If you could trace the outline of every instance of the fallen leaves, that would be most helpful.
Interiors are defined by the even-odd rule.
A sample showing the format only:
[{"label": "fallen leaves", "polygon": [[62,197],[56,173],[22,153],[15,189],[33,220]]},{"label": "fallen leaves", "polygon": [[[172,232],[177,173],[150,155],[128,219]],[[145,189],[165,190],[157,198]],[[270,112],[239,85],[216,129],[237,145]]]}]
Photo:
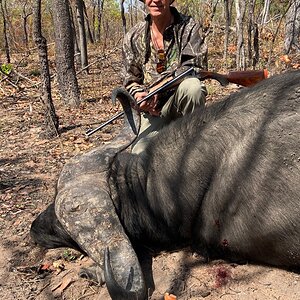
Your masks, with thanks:
[{"label": "fallen leaves", "polygon": [[291,62],[291,60],[288,55],[282,55],[281,57],[280,55],[280,60],[286,63],[286,64],[290,64]]},{"label": "fallen leaves", "polygon": [[176,300],[177,298],[175,295],[167,293],[165,293],[164,298],[164,300]]},{"label": "fallen leaves", "polygon": [[280,61],[284,63],[288,66],[289,66],[294,69],[300,69],[300,66],[299,59],[295,58],[293,58],[290,56],[286,54],[285,55],[281,55],[279,58]]},{"label": "fallen leaves", "polygon": [[56,284],[51,286],[51,290],[53,293],[53,295],[55,298],[63,296],[62,295],[62,294],[66,288],[74,282],[75,282],[76,278],[73,276],[68,276],[69,273],[65,273],[63,278],[62,278],[60,282],[56,283]]}]

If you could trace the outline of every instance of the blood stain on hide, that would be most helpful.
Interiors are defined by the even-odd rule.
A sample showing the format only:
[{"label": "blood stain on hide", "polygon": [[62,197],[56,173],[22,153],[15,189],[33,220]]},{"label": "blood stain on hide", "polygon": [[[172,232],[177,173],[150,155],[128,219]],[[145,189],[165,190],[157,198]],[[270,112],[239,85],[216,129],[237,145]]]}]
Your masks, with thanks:
[{"label": "blood stain on hide", "polygon": [[222,242],[222,246],[225,248],[229,247],[229,243],[227,239],[224,239]]}]

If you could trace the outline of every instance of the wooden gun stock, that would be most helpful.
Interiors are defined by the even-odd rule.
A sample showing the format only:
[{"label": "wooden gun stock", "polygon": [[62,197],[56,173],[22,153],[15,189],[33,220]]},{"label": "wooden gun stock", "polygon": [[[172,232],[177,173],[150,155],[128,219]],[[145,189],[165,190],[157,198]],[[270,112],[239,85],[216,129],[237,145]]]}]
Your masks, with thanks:
[{"label": "wooden gun stock", "polygon": [[265,68],[264,70],[257,70],[237,71],[233,71],[228,73],[227,78],[230,83],[233,83],[247,87],[254,85],[259,82],[268,77],[268,72]]},{"label": "wooden gun stock", "polygon": [[214,79],[218,81],[221,85],[225,86],[230,83],[232,83],[247,87],[254,85],[259,82],[268,77],[268,72],[265,68],[264,70],[254,70],[238,71],[234,71],[230,72],[227,74],[221,74],[213,72],[208,71],[204,71],[202,70],[198,72],[198,76],[200,80],[210,79]]}]

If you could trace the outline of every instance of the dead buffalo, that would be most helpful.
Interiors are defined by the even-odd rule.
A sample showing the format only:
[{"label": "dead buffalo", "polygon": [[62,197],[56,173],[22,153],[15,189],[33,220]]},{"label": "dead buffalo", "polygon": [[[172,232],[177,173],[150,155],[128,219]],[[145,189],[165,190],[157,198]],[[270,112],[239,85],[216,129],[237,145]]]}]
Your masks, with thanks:
[{"label": "dead buffalo", "polygon": [[138,129],[138,117],[122,93],[117,95],[122,101],[130,123],[112,143],[95,149],[70,161],[63,169],[58,182],[55,202],[34,221],[31,228],[31,235],[36,242],[47,247],[67,246],[74,247],[89,255],[104,272],[107,287],[112,299],[146,299],[147,288],[154,289],[151,271],[152,256],[164,251],[168,251],[190,247],[207,257],[248,260],[283,267],[300,267],[300,72],[296,71],[268,79],[253,87],[234,94],[220,102],[209,105],[204,112],[200,110],[177,121],[160,131],[143,154],[138,156],[123,150],[125,144],[131,141]]}]

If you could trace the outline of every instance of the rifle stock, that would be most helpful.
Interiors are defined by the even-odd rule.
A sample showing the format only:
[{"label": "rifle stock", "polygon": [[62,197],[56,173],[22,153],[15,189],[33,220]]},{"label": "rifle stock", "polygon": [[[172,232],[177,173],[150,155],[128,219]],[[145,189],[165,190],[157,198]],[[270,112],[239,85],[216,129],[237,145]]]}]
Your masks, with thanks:
[{"label": "rifle stock", "polygon": [[230,83],[233,83],[247,87],[252,86],[259,82],[268,77],[268,72],[265,68],[264,70],[254,70],[238,71],[234,71],[230,72],[227,76]]},{"label": "rifle stock", "polygon": [[196,75],[200,80],[213,79],[217,80],[222,86],[225,86],[231,83],[237,84],[245,87],[249,87],[254,85],[259,82],[268,77],[268,71],[265,69],[261,70],[256,70],[236,71],[232,71],[227,74],[221,74],[209,71],[200,70],[198,73],[198,76]]},{"label": "rifle stock", "polygon": [[[148,100],[156,94],[170,90],[175,88],[188,76],[192,76],[196,77],[200,80],[203,81],[207,79],[213,79],[218,81],[222,86],[226,86],[230,83],[241,85],[247,87],[252,86],[259,82],[268,77],[268,72],[266,69],[262,70],[233,71],[226,74],[221,74],[214,72],[202,70],[197,70],[197,72],[193,66],[177,76],[173,77],[167,77],[164,81],[160,81],[158,85],[153,85],[149,94],[138,102],[138,105],[143,102]],[[121,112],[116,115],[110,119],[103,123],[97,128],[86,131],[86,137],[88,137],[104,127],[111,123],[115,120],[124,115],[124,112]]]}]

